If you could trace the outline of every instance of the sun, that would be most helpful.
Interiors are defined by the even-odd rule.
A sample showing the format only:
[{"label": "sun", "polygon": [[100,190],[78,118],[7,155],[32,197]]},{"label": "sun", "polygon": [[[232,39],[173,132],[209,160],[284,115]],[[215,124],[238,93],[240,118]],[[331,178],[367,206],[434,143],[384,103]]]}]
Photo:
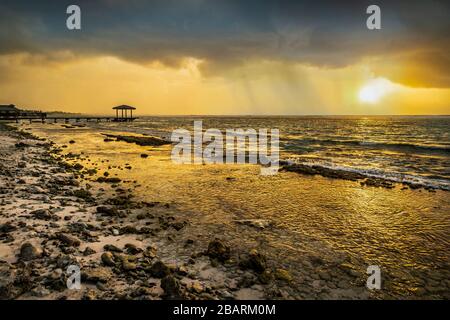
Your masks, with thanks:
[{"label": "sun", "polygon": [[388,94],[394,90],[395,86],[392,82],[384,78],[377,78],[368,81],[359,91],[359,100],[364,103],[374,104],[380,101],[384,96]]}]

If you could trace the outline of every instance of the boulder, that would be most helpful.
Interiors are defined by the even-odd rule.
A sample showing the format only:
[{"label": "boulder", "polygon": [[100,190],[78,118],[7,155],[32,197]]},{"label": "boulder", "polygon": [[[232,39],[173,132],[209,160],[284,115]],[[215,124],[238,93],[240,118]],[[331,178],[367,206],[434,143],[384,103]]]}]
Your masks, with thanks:
[{"label": "boulder", "polygon": [[225,245],[221,240],[217,239],[215,239],[209,243],[208,248],[206,253],[210,258],[219,260],[219,261],[223,262],[231,258],[231,251],[229,246]]},{"label": "boulder", "polygon": [[19,255],[19,259],[23,261],[30,261],[41,257],[42,255],[42,250],[38,248],[32,244],[28,242],[26,242],[21,246]]},{"label": "boulder", "polygon": [[80,246],[81,243],[79,239],[73,236],[60,232],[56,234],[56,238],[61,241],[64,245],[71,247],[76,247]]},{"label": "boulder", "polygon": [[169,298],[176,299],[181,297],[181,291],[179,281],[171,275],[168,275],[162,279],[161,280],[161,287],[164,291],[165,296]]}]

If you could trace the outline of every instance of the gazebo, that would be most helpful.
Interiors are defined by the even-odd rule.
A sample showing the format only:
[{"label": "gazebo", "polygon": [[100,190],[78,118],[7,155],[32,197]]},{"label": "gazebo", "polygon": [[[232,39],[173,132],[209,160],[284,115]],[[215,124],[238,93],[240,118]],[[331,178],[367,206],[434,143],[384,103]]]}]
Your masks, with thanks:
[{"label": "gazebo", "polygon": [[[133,115],[133,110],[137,109],[136,108],[131,106],[125,105],[120,105],[112,108],[115,110],[116,110],[116,121],[132,121],[134,120]],[[119,117],[119,110],[121,110],[121,117]],[[128,111],[130,111],[130,116],[128,119]]]}]

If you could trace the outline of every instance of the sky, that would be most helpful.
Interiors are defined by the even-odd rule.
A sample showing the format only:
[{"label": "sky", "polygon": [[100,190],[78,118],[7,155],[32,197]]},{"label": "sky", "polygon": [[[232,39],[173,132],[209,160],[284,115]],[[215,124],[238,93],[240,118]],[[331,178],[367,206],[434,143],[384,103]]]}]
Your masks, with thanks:
[{"label": "sky", "polygon": [[[150,1],[138,0],[43,1],[0,0],[0,104],[14,103],[21,108],[111,115],[113,106],[124,104],[136,106],[138,115],[179,115],[183,114],[246,115],[450,114],[450,1],[367,1],[363,0],[331,1],[175,0]],[[69,30],[66,26],[66,7],[76,3],[81,9],[81,30]],[[381,30],[368,30],[366,7],[375,3],[381,8]]]}]

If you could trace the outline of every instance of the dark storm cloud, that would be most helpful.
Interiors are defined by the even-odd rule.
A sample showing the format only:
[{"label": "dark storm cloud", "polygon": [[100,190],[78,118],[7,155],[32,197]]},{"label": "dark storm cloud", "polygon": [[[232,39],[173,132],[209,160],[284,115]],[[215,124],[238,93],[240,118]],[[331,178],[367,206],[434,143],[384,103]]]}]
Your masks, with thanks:
[{"label": "dark storm cloud", "polygon": [[[172,0],[156,1],[133,0],[129,1],[112,0],[82,1],[17,1],[0,0],[0,53],[25,52],[42,55],[52,59],[55,51],[71,51],[73,56],[98,55],[111,55],[142,64],[159,61],[168,65],[176,65],[187,56],[205,60],[203,72],[214,72],[242,64],[253,59],[265,59],[281,61],[290,61],[326,67],[340,67],[360,61],[364,57],[385,57],[394,61],[405,54],[412,64],[416,61],[424,67],[442,71],[438,74],[427,73],[430,78],[423,81],[424,85],[439,86],[450,86],[448,57],[450,26],[449,1],[250,1],[210,1],[194,0],[176,1]],[[70,31],[65,28],[66,8],[70,4],[79,4],[82,10],[82,31]],[[367,31],[365,9],[374,2],[382,8],[382,31]]]}]

